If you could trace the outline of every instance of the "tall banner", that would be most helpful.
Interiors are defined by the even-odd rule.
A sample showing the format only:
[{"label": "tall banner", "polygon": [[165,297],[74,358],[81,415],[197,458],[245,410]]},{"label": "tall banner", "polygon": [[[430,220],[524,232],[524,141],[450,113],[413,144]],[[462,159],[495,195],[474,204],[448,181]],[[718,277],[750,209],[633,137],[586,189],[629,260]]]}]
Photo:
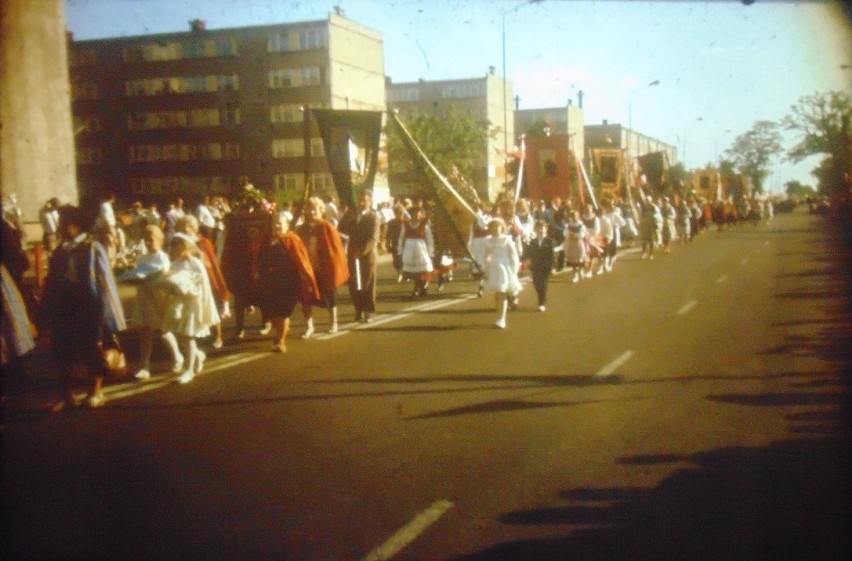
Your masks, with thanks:
[{"label": "tall banner", "polygon": [[[319,127],[329,167],[341,205],[345,206],[354,205],[356,196],[355,187],[359,190],[372,189],[376,174],[382,123],[383,112],[346,110],[312,109],[311,112]],[[305,157],[310,158],[307,152]]]},{"label": "tall banner", "polygon": [[558,197],[564,200],[571,200],[571,183],[573,155],[569,147],[569,135],[552,135],[550,136],[529,136],[525,137],[526,164],[524,170],[526,183],[529,197],[534,201],[545,199],[550,200]]},{"label": "tall banner", "polygon": [[640,167],[647,180],[647,185],[649,189],[654,196],[659,196],[664,190],[665,182],[666,160],[664,152],[654,152],[643,155],[637,158]]},{"label": "tall banner", "polygon": [[[476,219],[475,212],[453,187],[428,158],[396,114],[391,112],[389,116],[400,132],[401,139],[422,172],[426,185],[434,195],[436,206],[439,212],[432,220],[439,237],[447,242],[443,245],[448,247],[454,256],[467,256],[478,270],[478,267],[469,252],[467,245],[467,237]],[[436,186],[433,180],[437,180]],[[440,231],[444,230],[446,234]]]}]

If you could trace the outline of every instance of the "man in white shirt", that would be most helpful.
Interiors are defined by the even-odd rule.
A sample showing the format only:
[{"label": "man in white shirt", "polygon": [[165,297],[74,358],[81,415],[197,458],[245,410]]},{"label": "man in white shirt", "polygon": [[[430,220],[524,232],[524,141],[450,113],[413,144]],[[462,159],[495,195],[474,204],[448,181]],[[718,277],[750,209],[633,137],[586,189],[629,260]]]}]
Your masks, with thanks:
[{"label": "man in white shirt", "polygon": [[203,200],[198,206],[196,212],[196,216],[198,219],[200,228],[199,229],[200,233],[212,241],[215,241],[216,219],[210,205],[210,196],[205,196]]}]

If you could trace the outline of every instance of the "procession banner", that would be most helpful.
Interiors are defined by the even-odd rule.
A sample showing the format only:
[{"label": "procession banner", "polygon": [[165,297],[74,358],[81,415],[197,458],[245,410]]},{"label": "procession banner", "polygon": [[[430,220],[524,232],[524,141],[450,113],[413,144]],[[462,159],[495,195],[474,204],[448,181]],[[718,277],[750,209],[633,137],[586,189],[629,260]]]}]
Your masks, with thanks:
[{"label": "procession banner", "polygon": [[[401,137],[406,147],[412,155],[425,180],[425,185],[432,193],[439,213],[435,216],[434,225],[439,237],[445,240],[449,238],[455,244],[447,244],[454,255],[463,255],[469,258],[475,268],[479,268],[469,251],[465,234],[469,233],[476,219],[475,212],[427,157],[408,130],[395,113],[391,112],[389,116],[400,132]],[[449,236],[442,235],[441,230],[446,230]]]},{"label": "procession banner", "polygon": [[[383,112],[346,110],[312,109],[311,112],[319,127],[329,167],[340,202],[345,206],[354,205],[357,194],[353,191],[372,189],[377,169],[378,158]],[[310,158],[310,154],[306,151],[305,158]]]}]

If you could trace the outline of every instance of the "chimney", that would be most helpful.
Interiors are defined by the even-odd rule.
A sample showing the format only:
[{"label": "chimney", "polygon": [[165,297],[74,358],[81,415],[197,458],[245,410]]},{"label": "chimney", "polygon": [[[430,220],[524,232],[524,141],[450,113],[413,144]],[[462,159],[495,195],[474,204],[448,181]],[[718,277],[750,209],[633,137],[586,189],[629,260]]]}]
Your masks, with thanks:
[{"label": "chimney", "polygon": [[200,32],[206,30],[206,21],[201,19],[193,19],[188,22],[190,26],[190,30],[193,32]]},{"label": "chimney", "polygon": [[489,74],[494,75],[496,71],[496,70],[495,66],[492,65],[488,67],[489,69]]},{"label": "chimney", "polygon": [[583,107],[583,101],[584,93],[581,89],[578,92],[578,106],[581,110]]},{"label": "chimney", "polygon": [[519,109],[520,97],[521,96],[517,95],[514,97],[515,105],[515,111],[518,111]]},{"label": "chimney", "polygon": [[606,119],[605,118],[602,122],[602,123],[604,126],[608,125],[608,120]]}]

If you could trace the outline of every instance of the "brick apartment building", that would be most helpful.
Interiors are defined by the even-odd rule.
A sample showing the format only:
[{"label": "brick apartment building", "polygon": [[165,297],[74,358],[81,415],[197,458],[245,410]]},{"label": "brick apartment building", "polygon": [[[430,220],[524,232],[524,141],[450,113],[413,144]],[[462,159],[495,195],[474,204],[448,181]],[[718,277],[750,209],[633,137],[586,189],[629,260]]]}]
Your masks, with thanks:
[{"label": "brick apartment building", "polygon": [[122,202],[135,200],[164,202],[180,196],[191,202],[206,194],[233,194],[240,176],[248,176],[254,185],[281,201],[301,198],[307,173],[318,194],[335,192],[316,123],[311,123],[310,141],[305,143],[303,107],[385,111],[384,43],[380,33],[332,12],[326,20],[227,29],[207,30],[202,20],[194,20],[188,32],[70,42],[70,74],[78,176],[82,202],[91,204],[102,194],[113,190]]}]

